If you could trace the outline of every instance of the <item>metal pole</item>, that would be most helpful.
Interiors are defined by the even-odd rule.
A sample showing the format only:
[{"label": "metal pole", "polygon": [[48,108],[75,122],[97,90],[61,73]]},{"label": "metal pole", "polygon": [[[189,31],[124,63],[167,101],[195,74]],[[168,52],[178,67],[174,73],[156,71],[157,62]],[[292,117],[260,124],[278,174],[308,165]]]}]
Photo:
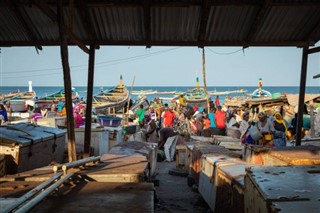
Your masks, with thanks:
[{"label": "metal pole", "polygon": [[43,199],[47,196],[59,186],[67,180],[74,174],[71,173],[63,177],[55,183],[53,184],[45,190],[24,205],[16,211],[14,212],[17,213],[24,213],[30,210],[31,209]]},{"label": "metal pole", "polygon": [[58,179],[62,174],[63,173],[58,173],[56,174],[46,181],[42,183],[21,197],[14,201],[16,202],[12,204],[13,205],[7,207],[7,208],[0,212],[4,213],[8,213],[12,211],[17,207],[23,203],[27,200],[32,197],[44,188],[51,184],[54,180]]},{"label": "metal pole", "polygon": [[63,167],[70,168],[75,167],[91,162],[98,161],[100,160],[100,156],[95,156],[87,158],[86,158],[79,160],[64,164],[56,166],[53,167],[53,171],[55,172],[63,168]]},{"label": "metal pole", "polygon": [[296,140],[296,146],[300,146],[301,144],[303,121],[304,102],[305,96],[306,79],[307,73],[308,53],[308,46],[304,47],[303,48],[302,60],[301,71],[300,83],[299,100],[298,115],[297,119]]}]

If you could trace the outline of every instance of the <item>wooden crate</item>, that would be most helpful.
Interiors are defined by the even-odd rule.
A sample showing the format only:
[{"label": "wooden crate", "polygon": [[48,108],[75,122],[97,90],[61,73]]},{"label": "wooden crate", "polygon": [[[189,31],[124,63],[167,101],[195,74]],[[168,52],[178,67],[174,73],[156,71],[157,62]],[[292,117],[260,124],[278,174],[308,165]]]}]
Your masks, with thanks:
[{"label": "wooden crate", "polygon": [[[52,195],[50,195],[45,199],[33,208],[30,212],[37,213],[62,212],[66,213],[69,212],[76,212],[89,213],[93,212],[97,213],[104,212],[154,212],[155,190],[152,183],[108,183],[90,182],[84,181],[79,181],[71,187],[70,184],[66,184]],[[4,199],[0,199],[0,209],[4,209],[8,205],[12,204],[16,199],[29,191],[42,182],[30,182],[27,184],[23,182],[7,182],[5,183],[0,183],[0,191]]]},{"label": "wooden crate", "polygon": [[217,155],[225,155],[233,157],[240,158],[240,155],[229,150],[221,146],[213,145],[206,145],[196,144],[193,149],[192,152],[191,172],[191,176],[192,176],[196,184],[200,183],[199,182],[199,177],[201,169],[201,157],[204,155],[212,154]]},{"label": "wooden crate", "polygon": [[288,212],[292,213],[299,212],[320,212],[319,196],[320,194],[320,166],[311,165],[313,166],[296,166],[260,167],[252,168],[245,177],[245,190],[244,194],[245,212],[249,213],[254,212],[266,213],[273,212]]},{"label": "wooden crate", "polygon": [[247,162],[250,163],[257,165],[264,165],[263,157],[262,156],[269,151],[270,151],[271,148],[264,147],[259,145],[250,145],[246,144],[248,145],[244,145],[243,153],[242,155],[242,159]]},{"label": "wooden crate", "polygon": [[286,165],[320,165],[320,147],[311,145],[307,146],[289,147],[282,147],[268,148],[252,145],[250,145],[245,147],[244,158],[247,162],[259,165],[271,166]]},{"label": "wooden crate", "polygon": [[176,145],[176,167],[179,168],[185,168],[186,154],[186,150],[187,148],[185,144],[178,144],[180,145]]},{"label": "wooden crate", "polygon": [[66,132],[60,129],[34,125],[29,123],[19,123],[19,124],[4,126],[0,136],[0,154],[6,155],[6,174],[12,174],[34,169],[48,165],[53,162],[62,163],[66,139]]},{"label": "wooden crate", "polygon": [[200,193],[204,199],[210,207],[212,211],[215,211],[216,199],[216,191],[218,186],[217,177],[217,172],[218,168],[223,167],[229,165],[236,165],[244,163],[244,162],[239,159],[230,157],[225,155],[217,154],[212,154],[212,153],[207,155],[203,155],[201,159],[201,169],[199,177],[199,185],[198,189]]},{"label": "wooden crate", "polygon": [[215,212],[234,212],[241,213],[245,211],[244,208],[244,177],[246,174],[246,169],[250,169],[256,165],[243,162],[242,164],[228,165],[223,166],[218,168],[217,172],[216,183],[217,186],[216,193],[217,194],[216,199]]},{"label": "wooden crate", "polygon": [[127,155],[127,156],[136,155],[144,155],[149,163],[148,167],[150,171],[149,172],[150,176],[154,176],[156,172],[157,158],[157,152],[158,148],[156,143],[146,142],[130,141],[126,141],[128,142],[123,142],[118,144],[109,151],[110,154]]}]

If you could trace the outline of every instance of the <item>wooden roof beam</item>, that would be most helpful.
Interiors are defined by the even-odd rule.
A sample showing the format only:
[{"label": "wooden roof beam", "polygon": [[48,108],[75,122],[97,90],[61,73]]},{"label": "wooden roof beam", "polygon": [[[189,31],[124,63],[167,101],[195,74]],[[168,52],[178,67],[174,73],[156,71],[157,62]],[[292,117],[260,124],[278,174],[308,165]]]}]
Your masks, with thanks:
[{"label": "wooden roof beam", "polygon": [[[272,46],[277,47],[292,46],[290,47],[303,46],[313,46],[315,42],[305,41],[283,41],[261,42],[248,42],[242,41],[244,42],[232,41],[207,41],[201,45],[208,46],[238,46],[242,47],[253,46],[268,47]],[[32,46],[36,45],[51,46],[56,46],[60,44],[58,41],[40,41],[36,42],[32,41],[0,41],[0,46]],[[97,45],[107,45],[140,46],[145,46],[147,45],[145,41],[138,41],[124,40],[120,41],[106,40],[97,40]],[[200,45],[198,41],[151,41],[151,46],[198,46]],[[86,45],[90,45],[91,41],[89,40],[83,40],[82,43]],[[70,43],[67,45],[74,45],[74,43]]]},{"label": "wooden roof beam", "polygon": [[146,48],[151,48],[151,43],[150,45],[151,39],[151,7],[150,0],[144,0],[144,28],[145,34]]},{"label": "wooden roof beam", "polygon": [[319,47],[315,47],[310,49],[308,49],[308,54],[311,54],[320,52],[320,45]]},{"label": "wooden roof beam", "polygon": [[264,0],[260,7],[259,11],[257,13],[253,23],[252,24],[250,30],[249,30],[247,35],[245,39],[246,42],[250,42],[254,41],[256,36],[259,31],[259,30],[262,26],[262,25],[268,14],[268,12],[270,4],[270,0]]},{"label": "wooden roof beam", "polygon": [[200,24],[198,37],[199,47],[202,48],[205,46],[203,45],[206,38],[206,34],[207,28],[208,19],[211,7],[209,1],[210,0],[204,0],[202,1],[201,12],[201,20]]},{"label": "wooden roof beam", "polygon": [[[23,17],[19,9],[17,4],[13,1],[9,0],[5,0],[5,1],[10,9],[15,15],[18,20],[21,24],[30,40],[35,41],[37,40],[37,36],[36,36],[34,31],[31,29],[31,25],[25,17]],[[41,50],[43,50],[42,49],[41,45],[37,45],[35,46],[38,53],[38,49]],[[34,46],[33,44],[32,46]]]}]

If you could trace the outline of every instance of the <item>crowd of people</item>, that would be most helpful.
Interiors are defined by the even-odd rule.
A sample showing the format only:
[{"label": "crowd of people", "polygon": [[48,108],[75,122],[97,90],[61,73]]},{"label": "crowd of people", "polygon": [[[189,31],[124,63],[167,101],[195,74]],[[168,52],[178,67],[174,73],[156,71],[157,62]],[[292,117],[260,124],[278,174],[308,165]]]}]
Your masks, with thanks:
[{"label": "crowd of people", "polygon": [[[178,101],[172,102],[169,104],[162,104],[158,98],[151,102],[149,109],[145,109],[142,104],[136,112],[137,122],[143,130],[145,128],[145,135],[148,142],[158,142],[160,149],[164,148],[167,161],[172,161],[171,150],[178,142],[178,135],[186,136],[186,134],[202,136],[223,135],[240,139],[242,144],[254,144],[272,147],[286,146],[288,131],[293,128],[295,122],[289,123],[283,119],[282,111],[279,107],[274,114],[267,113],[262,111],[258,113],[249,110],[240,112],[234,109],[221,106],[218,96],[213,103],[213,101],[210,102],[210,110],[207,112],[206,108],[195,106],[191,107],[187,105],[182,94]],[[320,120],[319,108],[315,121]],[[253,116],[255,114],[258,116]]]}]

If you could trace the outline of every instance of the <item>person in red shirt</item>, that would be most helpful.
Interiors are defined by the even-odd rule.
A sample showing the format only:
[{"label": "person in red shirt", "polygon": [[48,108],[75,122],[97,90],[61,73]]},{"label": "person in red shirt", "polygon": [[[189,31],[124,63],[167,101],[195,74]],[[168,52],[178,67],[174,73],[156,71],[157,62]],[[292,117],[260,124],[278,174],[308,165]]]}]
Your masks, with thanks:
[{"label": "person in red shirt", "polygon": [[214,117],[216,125],[216,127],[220,129],[224,129],[226,128],[225,121],[226,117],[225,119],[225,112],[221,110],[221,106],[218,106],[217,108],[217,112],[216,112]]},{"label": "person in red shirt", "polygon": [[216,107],[221,106],[220,104],[219,97],[220,96],[216,96],[215,103]]},{"label": "person in red shirt", "polygon": [[169,110],[166,110],[163,116],[163,121],[164,127],[173,127],[173,123],[174,121],[175,115],[173,111],[173,107],[170,107]]}]

